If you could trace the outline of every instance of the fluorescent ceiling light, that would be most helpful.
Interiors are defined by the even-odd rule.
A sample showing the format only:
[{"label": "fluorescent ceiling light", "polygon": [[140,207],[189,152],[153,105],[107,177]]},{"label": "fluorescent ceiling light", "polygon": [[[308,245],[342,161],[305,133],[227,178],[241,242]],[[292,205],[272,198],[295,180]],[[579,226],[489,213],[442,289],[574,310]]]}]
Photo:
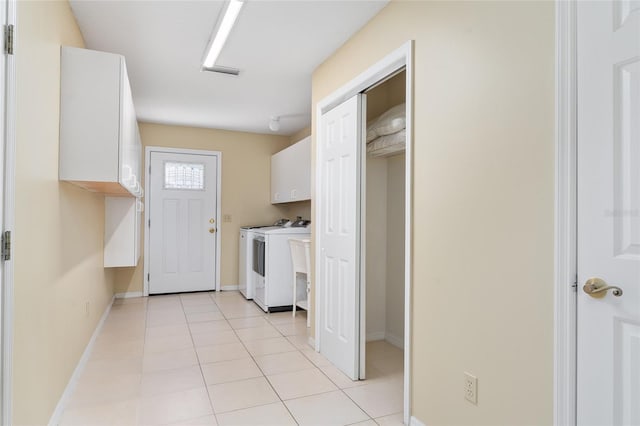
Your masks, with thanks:
[{"label": "fluorescent ceiling light", "polygon": [[202,66],[205,68],[213,68],[218,57],[233,27],[241,9],[244,3],[244,0],[229,0],[225,11],[223,17],[214,33]]}]

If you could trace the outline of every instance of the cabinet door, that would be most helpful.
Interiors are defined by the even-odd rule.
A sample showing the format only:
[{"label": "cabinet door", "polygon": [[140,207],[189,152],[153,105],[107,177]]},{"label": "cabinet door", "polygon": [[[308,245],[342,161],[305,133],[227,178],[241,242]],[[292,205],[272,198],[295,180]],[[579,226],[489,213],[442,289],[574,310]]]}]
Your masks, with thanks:
[{"label": "cabinet door", "polygon": [[59,176],[61,180],[76,181],[117,182],[118,178],[119,151],[118,146],[120,127],[121,69],[121,56],[77,48],[63,47],[61,51],[60,149]]},{"label": "cabinet door", "polygon": [[310,187],[311,137],[307,137],[301,141],[273,155],[271,165],[271,200],[272,204],[307,200],[311,198]]},{"label": "cabinet door", "polygon": [[59,179],[68,181],[89,190],[102,193],[141,196],[140,179],[140,155],[138,129],[129,81],[123,56],[114,54],[70,47],[61,47],[60,130]]},{"label": "cabinet door", "polygon": [[121,267],[136,266],[140,255],[140,210],[138,207],[139,200],[131,197],[105,197],[105,226],[104,249],[104,267]]},{"label": "cabinet door", "polygon": [[124,62],[121,69],[122,81],[121,111],[120,149],[119,183],[135,196],[140,196],[140,164],[139,135],[137,121],[130,86]]}]

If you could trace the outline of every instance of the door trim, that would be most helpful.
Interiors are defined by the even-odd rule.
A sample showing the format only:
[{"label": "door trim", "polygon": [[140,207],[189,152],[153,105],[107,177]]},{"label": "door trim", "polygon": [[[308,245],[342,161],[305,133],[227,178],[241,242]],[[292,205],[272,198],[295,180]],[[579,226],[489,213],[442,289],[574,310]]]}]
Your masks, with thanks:
[{"label": "door trim", "polygon": [[[406,72],[406,101],[407,110],[406,119],[407,139],[406,143],[405,198],[405,276],[404,361],[404,423],[409,425],[411,409],[411,330],[412,307],[411,300],[412,280],[412,236],[413,224],[412,220],[413,192],[413,63],[414,40],[409,40],[356,77],[326,97],[317,104],[315,113],[316,117],[316,158],[319,158],[320,142],[322,133],[320,121],[323,114],[346,100],[405,68]],[[321,346],[319,313],[321,312],[319,293],[320,289],[316,285],[315,306],[316,317],[315,322],[315,348],[318,352]],[[315,265],[320,265],[320,251],[317,246],[319,240],[315,241]],[[321,181],[321,169],[316,167],[315,178],[317,183]],[[320,216],[320,209],[316,202],[315,207],[316,222]],[[360,290],[360,302],[362,307],[365,292]],[[314,282],[317,282],[318,270],[316,266],[315,271]]]},{"label": "door trim", "polygon": [[147,279],[149,272],[149,262],[150,236],[148,230],[148,214],[150,207],[150,187],[149,170],[151,152],[182,154],[188,154],[212,156],[217,158],[217,170],[216,207],[215,218],[217,225],[218,236],[216,239],[216,256],[215,263],[216,267],[215,278],[215,291],[221,291],[220,277],[221,273],[220,269],[221,259],[221,234],[222,230],[221,213],[221,200],[222,152],[216,151],[189,149],[161,147],[157,146],[146,146],[145,151],[144,174],[145,178],[144,217],[142,229],[144,233],[144,256],[143,295],[149,297],[149,280]]},{"label": "door trim", "polygon": [[[3,82],[4,88],[2,96],[2,114],[4,122],[3,146],[4,150],[2,200],[3,218],[2,231],[7,230],[14,233],[15,213],[15,180],[16,124],[16,83],[15,56],[2,53],[5,57],[5,78]],[[1,392],[0,409],[2,424],[12,424],[13,353],[14,305],[14,268],[13,261],[4,261],[2,279],[1,302],[2,328],[0,342],[1,346],[0,353],[2,358],[0,367],[1,383]],[[12,25],[16,28],[17,0],[3,0],[2,26]],[[16,43],[14,38],[14,49]]]},{"label": "door trim", "polygon": [[554,341],[554,425],[576,425],[576,398],[577,312],[576,308],[577,286],[577,113],[577,67],[576,56],[577,32],[576,21],[577,7],[576,2],[556,0],[556,70],[555,105],[556,127],[555,156],[555,226]]}]

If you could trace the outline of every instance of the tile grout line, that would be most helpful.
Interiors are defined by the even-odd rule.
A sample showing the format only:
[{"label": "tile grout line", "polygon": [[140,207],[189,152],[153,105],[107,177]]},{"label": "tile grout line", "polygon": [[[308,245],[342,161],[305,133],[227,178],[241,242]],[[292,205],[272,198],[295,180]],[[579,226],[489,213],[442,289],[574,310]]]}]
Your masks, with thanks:
[{"label": "tile grout line", "polygon": [[141,418],[142,412],[143,399],[142,392],[142,384],[144,372],[144,361],[146,352],[147,344],[147,338],[148,318],[149,312],[148,305],[148,301],[144,305],[144,324],[143,347],[141,360],[140,371],[140,382],[138,404],[138,409],[136,415],[137,424],[139,425],[143,422]]},{"label": "tile grout line", "polygon": [[364,413],[368,416],[370,420],[375,421],[373,422],[377,424],[374,419],[368,412],[355,401],[345,392],[343,388],[342,388],[329,377],[327,373],[325,373],[322,369],[318,367],[318,370],[327,377],[327,379],[333,383],[338,389],[343,394],[359,408]]},{"label": "tile grout line", "polygon": [[[255,364],[262,374],[265,380],[271,388],[274,393],[277,397],[284,408],[285,408],[296,425],[299,425],[299,423],[293,414],[280,396],[267,376],[256,360],[254,355],[248,348],[238,334],[235,328],[231,327],[234,333]],[[275,327],[268,318],[268,311],[266,320],[271,326],[275,328],[282,337],[286,339],[286,337]],[[271,404],[262,404],[254,407],[269,405]],[[227,317],[223,312],[223,316]],[[253,406],[248,408],[254,408]]]},{"label": "tile grout line", "polygon": [[[180,300],[180,308],[185,319],[185,325],[189,334],[189,337],[191,341],[191,348],[194,352],[198,364],[187,367],[177,367],[168,369],[164,369],[150,372],[150,374],[159,373],[164,373],[179,370],[186,368],[196,367],[197,366],[200,371],[209,404],[211,408],[211,414],[217,420],[212,405],[210,395],[209,395],[197,352],[189,324],[190,324],[186,315],[185,306],[182,301],[182,298],[180,294],[174,295]],[[177,391],[167,392],[161,394],[153,395],[155,396],[168,395],[198,389],[196,386],[195,388],[185,389]],[[170,327],[178,324],[172,322],[167,324],[156,326],[157,327]],[[170,350],[159,352],[157,353],[168,353],[180,351],[181,349],[176,350]],[[205,416],[198,416],[200,417],[190,418],[182,421],[194,420]],[[145,340],[146,338],[146,329],[145,331]],[[169,338],[173,336],[165,336]]]},{"label": "tile grout line", "polygon": [[[188,318],[184,309],[185,307],[183,302],[182,297],[179,296],[182,309],[189,334],[196,357],[198,365],[204,386],[207,396],[211,412],[217,424],[219,423],[213,406],[213,402],[209,391],[200,360],[193,337],[193,332],[192,332]],[[213,299],[208,292],[209,298],[219,310],[219,307]]]},{"label": "tile grout line", "polygon": [[[372,417],[355,401],[324,371],[309,358],[305,355],[300,347],[292,342],[278,327],[278,324],[273,323],[269,314],[256,316],[264,319],[265,323],[277,330],[278,336],[284,339],[294,347],[294,351],[277,352],[268,354],[259,355],[255,355],[249,350],[245,341],[238,335],[238,330],[264,327],[264,324],[248,327],[236,328],[231,325],[230,320],[235,319],[246,319],[255,317],[253,316],[244,316],[233,318],[229,318],[222,308],[214,298],[212,293],[208,293],[209,298],[221,314],[223,318],[244,350],[266,380],[272,390],[277,397],[279,402],[283,405],[293,420],[298,424],[297,420],[285,402],[334,392],[338,390],[366,415],[368,419],[377,424],[376,420]],[[302,357],[313,365],[312,369],[316,369],[336,387],[334,390],[312,394],[286,400],[282,399],[274,387],[266,373],[257,361],[256,357],[282,354],[294,352],[300,353]],[[213,408],[213,403],[209,389],[209,385],[206,380],[202,366],[201,358],[197,351],[190,323],[186,313],[184,301],[182,297],[178,296],[187,327],[202,379],[206,389],[212,413],[217,422],[217,415]],[[145,305],[146,314],[145,319],[145,334],[144,338],[145,342],[143,349],[143,357],[146,352],[146,345],[148,317],[149,311]],[[269,405],[274,403],[268,403],[227,411],[219,414],[231,413],[248,409]],[[222,384],[235,382],[240,380],[233,380],[228,382],[218,383],[216,384]],[[262,339],[246,339],[249,340],[263,340],[271,337],[265,337]],[[295,372],[307,370],[306,369],[293,371]],[[281,325],[288,325],[285,321]],[[250,380],[250,377],[243,380]],[[236,312],[238,310],[228,310]],[[224,362],[229,360],[217,361]],[[295,329],[295,320],[293,326]],[[297,336],[297,333],[291,336]]]},{"label": "tile grout line", "polygon": [[[302,353],[302,350],[298,347],[292,344],[301,355],[313,365],[315,369],[325,376],[337,389],[329,391],[306,395],[295,398],[291,398],[287,400],[282,399],[276,391],[276,393],[287,410],[295,420],[295,418],[289,409],[285,401],[292,401],[306,398],[325,394],[332,393],[339,391],[342,393],[350,400],[370,418],[368,419],[377,423],[367,412],[348,396],[340,386],[336,383],[318,366],[309,358]],[[279,330],[278,330],[287,341],[291,344],[291,343],[283,333]],[[270,321],[269,321],[271,325],[276,326]],[[265,375],[269,383],[268,377]]]},{"label": "tile grout line", "polygon": [[[243,319],[254,318],[253,316],[230,318],[222,311],[221,307],[211,293],[207,293],[211,302],[218,310],[240,344],[266,380],[272,390],[277,397],[279,402],[283,405],[295,423],[298,424],[298,422],[286,403],[286,401],[291,401],[334,392],[339,390],[360,409],[367,415],[369,419],[377,423],[373,417],[369,416],[367,412],[361,407],[326,373],[308,357],[298,345],[292,342],[289,337],[293,338],[299,334],[287,336],[278,328],[278,325],[288,325],[288,321],[280,324],[273,323],[270,314],[257,316],[255,318],[263,318],[265,323],[258,326],[239,328],[237,329],[231,326],[230,320],[235,319]],[[316,369],[321,371],[322,375],[335,385],[336,389],[324,392],[301,396],[285,400],[281,398],[261,366],[257,363],[257,357],[261,357],[273,355],[281,355],[295,352],[301,353],[302,357],[313,365],[312,369]],[[278,352],[259,355],[254,355],[247,347],[245,340],[241,339],[238,333],[238,330],[263,327],[267,325],[276,329],[279,337],[283,338],[295,349],[292,351]],[[200,373],[206,390],[213,418],[218,422],[218,417],[213,408],[213,403],[209,389],[203,370],[203,365],[195,344],[194,337],[186,310],[186,306],[181,295],[176,295],[180,301],[179,307],[182,309],[182,317],[184,318],[191,342]],[[149,352],[149,344],[147,332],[152,328],[149,324],[150,316],[154,311],[161,312],[168,307],[163,307],[160,309],[148,309],[154,305],[146,303],[139,309],[143,311],[144,327],[143,342],[141,363],[140,386],[144,375],[144,363],[145,355],[153,354],[153,352]],[[140,424],[142,411],[142,400],[152,396],[142,397],[142,386],[138,393],[138,403],[136,412],[138,424]],[[252,407],[241,408],[234,410],[227,411],[223,414],[269,405],[274,403],[268,403],[266,404],[259,404]],[[182,367],[165,370],[158,370],[164,372],[179,369]],[[160,326],[168,326],[177,325],[172,322]],[[281,373],[283,374],[307,370],[306,369],[287,372]],[[262,339],[248,339],[246,341],[267,339],[271,337],[266,337]],[[197,417],[183,421],[198,419]],[[224,306],[224,301],[219,302]],[[230,310],[236,313],[237,310]],[[162,351],[165,352],[173,352],[171,351]],[[230,382],[241,381],[235,380]],[[196,324],[200,321],[192,323]],[[294,320],[294,327],[296,325]],[[250,378],[243,380],[250,380]]]}]

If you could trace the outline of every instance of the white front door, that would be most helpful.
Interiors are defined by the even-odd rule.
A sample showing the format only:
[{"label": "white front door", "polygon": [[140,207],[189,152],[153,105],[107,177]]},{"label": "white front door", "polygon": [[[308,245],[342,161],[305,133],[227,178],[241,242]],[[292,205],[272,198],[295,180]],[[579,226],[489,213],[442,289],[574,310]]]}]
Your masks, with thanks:
[{"label": "white front door", "polygon": [[321,311],[318,316],[320,323],[320,352],[352,379],[359,379],[360,311],[360,231],[359,227],[360,209],[360,177],[361,99],[361,95],[357,95],[322,115],[317,166],[321,168],[318,189],[320,211],[317,228],[317,251],[319,255],[319,262],[316,268],[318,280],[317,288]]},{"label": "white front door", "polygon": [[149,293],[154,294],[212,290],[216,289],[216,249],[219,236],[217,219],[218,157],[213,155],[183,154],[152,151],[150,155],[149,218]]},{"label": "white front door", "polygon": [[[582,425],[640,425],[640,1],[619,0],[615,1],[578,2],[578,218],[577,415],[577,424]],[[620,288],[587,295],[604,282]]]}]

